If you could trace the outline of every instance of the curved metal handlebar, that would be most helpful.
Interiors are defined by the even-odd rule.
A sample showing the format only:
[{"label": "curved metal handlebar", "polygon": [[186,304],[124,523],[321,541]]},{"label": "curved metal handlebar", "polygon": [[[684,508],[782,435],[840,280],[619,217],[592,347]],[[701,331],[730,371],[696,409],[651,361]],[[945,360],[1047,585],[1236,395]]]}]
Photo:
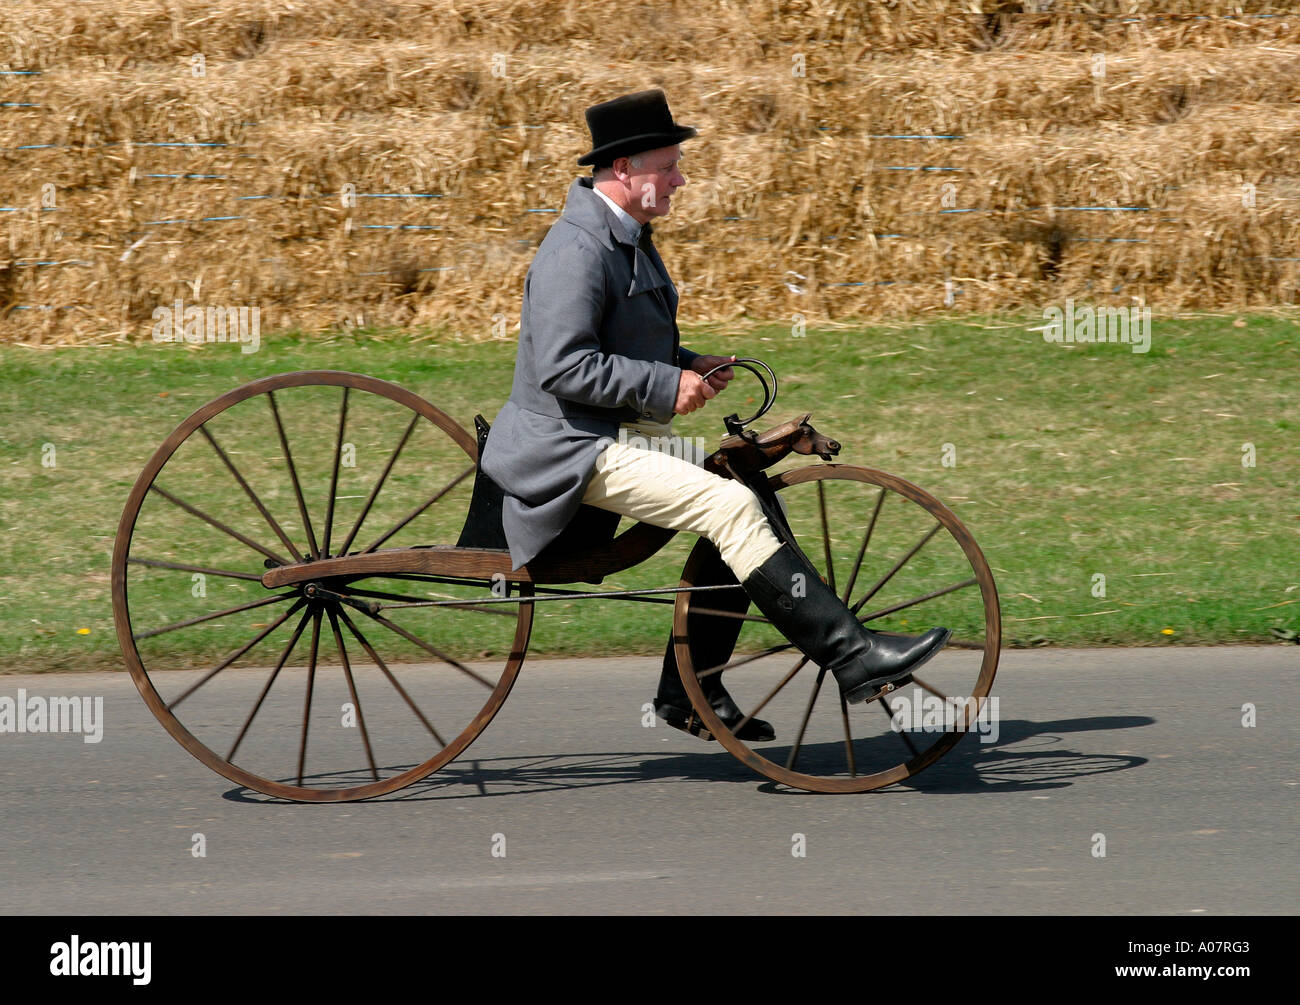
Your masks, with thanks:
[{"label": "curved metal handlebar", "polygon": [[[754,358],[742,358],[714,367],[701,376],[705,380],[720,370],[732,367],[738,367],[748,370],[756,376],[763,388],[765,400],[761,408],[752,416],[741,421],[734,413],[723,420],[730,434],[739,434],[744,428],[766,414],[775,402],[778,389],[778,381],[773,371],[766,363]],[[766,370],[771,379],[771,389],[761,374],[752,363]]]}]

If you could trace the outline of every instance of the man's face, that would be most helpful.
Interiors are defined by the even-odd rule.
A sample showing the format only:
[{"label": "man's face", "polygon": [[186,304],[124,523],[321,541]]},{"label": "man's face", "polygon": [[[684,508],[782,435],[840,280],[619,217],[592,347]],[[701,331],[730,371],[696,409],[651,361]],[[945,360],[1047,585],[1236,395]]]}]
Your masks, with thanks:
[{"label": "man's face", "polygon": [[686,181],[679,168],[681,153],[679,144],[645,152],[638,157],[643,167],[635,167],[630,158],[619,158],[614,165],[615,173],[628,186],[631,205],[628,211],[640,224],[666,215],[671,211],[671,197]]}]

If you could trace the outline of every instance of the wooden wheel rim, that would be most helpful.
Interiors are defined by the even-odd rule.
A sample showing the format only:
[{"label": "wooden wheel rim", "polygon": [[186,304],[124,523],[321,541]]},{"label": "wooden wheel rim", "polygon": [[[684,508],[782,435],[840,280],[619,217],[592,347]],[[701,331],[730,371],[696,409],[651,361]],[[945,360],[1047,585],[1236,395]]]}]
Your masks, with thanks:
[{"label": "wooden wheel rim", "polygon": [[[255,380],[208,402],[180,423],[151,456],[132,488],[118,526],[111,570],[111,585],[115,627],[128,671],[147,706],[170,735],[197,759],[227,779],[264,794],[301,802],[334,802],[364,799],[390,793],[428,776],[461,754],[492,720],[512,688],[524,660],[533,622],[533,605],[520,602],[510,655],[499,680],[480,711],[448,745],[429,759],[387,779],[347,788],[319,789],[269,780],[230,763],[192,734],[168,708],[152,682],[140,656],[131,628],[126,573],[134,525],[151,485],[178,448],[204,423],[232,406],[260,394],[296,387],[333,386],[358,390],[384,397],[425,417],[452,440],[472,462],[477,459],[477,442],[451,418],[427,401],[394,383],[355,373],[323,370],[286,373]],[[532,596],[531,584],[520,584],[521,594]]]},{"label": "wooden wheel rim", "polygon": [[[843,793],[871,791],[910,778],[945,755],[969,730],[944,732],[922,752],[889,769],[854,778],[827,778],[791,770],[762,756],[732,734],[714,712],[704,695],[692,664],[687,627],[693,593],[679,593],[674,607],[674,642],[680,676],[695,709],[707,729],[733,755],[759,773],[791,787],[819,793]],[[948,507],[913,483],[879,470],[855,465],[820,464],[783,471],[771,477],[768,482],[777,492],[792,485],[825,480],[855,481],[878,486],[922,507],[937,520],[963,551],[979,586],[985,619],[985,633],[982,660],[971,698],[982,699],[989,695],[998,664],[1001,634],[1000,607],[993,575],[972,535]],[[693,548],[682,573],[681,587],[694,586],[700,565],[707,555],[703,540]]]}]

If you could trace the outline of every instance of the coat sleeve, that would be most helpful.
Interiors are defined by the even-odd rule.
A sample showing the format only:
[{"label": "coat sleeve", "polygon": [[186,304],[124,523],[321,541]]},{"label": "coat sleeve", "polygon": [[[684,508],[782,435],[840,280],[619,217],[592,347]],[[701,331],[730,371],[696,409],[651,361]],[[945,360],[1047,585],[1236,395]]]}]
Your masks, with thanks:
[{"label": "coat sleeve", "polygon": [[680,346],[678,354],[680,368],[684,370],[690,370],[695,360],[700,354]]},{"label": "coat sleeve", "polygon": [[534,260],[525,292],[538,382],[544,392],[595,407],[610,408],[630,406],[641,416],[659,422],[672,421],[681,369],[663,362],[640,360],[603,352],[599,334],[607,294],[604,270],[598,248],[584,246],[580,239],[561,243],[551,253]]}]

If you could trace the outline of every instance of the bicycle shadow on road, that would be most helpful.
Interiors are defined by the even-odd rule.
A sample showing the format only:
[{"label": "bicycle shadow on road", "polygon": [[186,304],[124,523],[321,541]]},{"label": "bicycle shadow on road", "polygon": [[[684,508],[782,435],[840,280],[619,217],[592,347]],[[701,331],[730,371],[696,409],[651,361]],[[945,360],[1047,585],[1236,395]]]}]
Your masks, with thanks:
[{"label": "bicycle shadow on road", "polygon": [[1060,748],[1066,734],[1136,728],[1154,724],[1156,719],[1143,715],[1099,716],[1041,722],[1014,720],[1000,722],[997,743],[983,744],[979,735],[967,737],[939,761],[911,779],[881,792],[910,792],[945,794],[968,792],[1020,792],[1069,787],[1076,779],[1139,767],[1147,763],[1149,758],[1125,754],[1090,753]]},{"label": "bicycle shadow on road", "polygon": [[[1013,720],[1000,722],[996,742],[984,743],[978,734],[963,738],[947,754],[911,778],[877,790],[882,794],[953,794],[999,792],[1014,793],[1067,787],[1080,778],[1134,768],[1147,763],[1147,758],[1125,754],[1089,753],[1059,748],[1067,733],[1134,728],[1153,724],[1156,720],[1148,716],[1101,716],[1040,722]],[[809,772],[842,770],[844,766],[843,744],[823,742],[800,754],[799,770]],[[859,757],[859,774],[883,770],[898,763],[898,757],[874,762]],[[758,788],[772,794],[790,794],[801,791],[771,780]],[[776,761],[781,758],[764,750],[764,756]],[[882,736],[877,743],[888,743]]]},{"label": "bicycle shadow on road", "polygon": [[[518,796],[640,782],[757,783],[757,790],[769,794],[814,795],[758,776],[715,742],[706,749],[691,753],[637,752],[589,752],[477,759],[468,756],[401,790],[370,802],[411,802],[480,797]],[[1151,716],[1094,716],[1041,722],[1018,720],[1000,722],[997,743],[981,743],[978,735],[965,738],[937,762],[909,780],[879,790],[880,794],[901,793],[946,794],[1037,791],[1067,787],[1077,779],[1134,768],[1146,764],[1149,759],[1133,755],[1088,753],[1060,748],[1066,734],[1137,728],[1155,723]],[[806,771],[837,770],[843,766],[843,743],[809,744],[802,749],[798,769]],[[238,787],[223,794],[227,800],[254,803],[283,803],[287,801]],[[790,746],[773,744],[754,747],[770,760],[783,764]],[[326,781],[359,783],[367,779],[349,774],[308,779],[308,785]],[[864,742],[864,751],[872,744],[899,741],[887,735]],[[871,763],[864,759],[860,767],[864,772]],[[896,755],[883,766],[899,763]]]}]

